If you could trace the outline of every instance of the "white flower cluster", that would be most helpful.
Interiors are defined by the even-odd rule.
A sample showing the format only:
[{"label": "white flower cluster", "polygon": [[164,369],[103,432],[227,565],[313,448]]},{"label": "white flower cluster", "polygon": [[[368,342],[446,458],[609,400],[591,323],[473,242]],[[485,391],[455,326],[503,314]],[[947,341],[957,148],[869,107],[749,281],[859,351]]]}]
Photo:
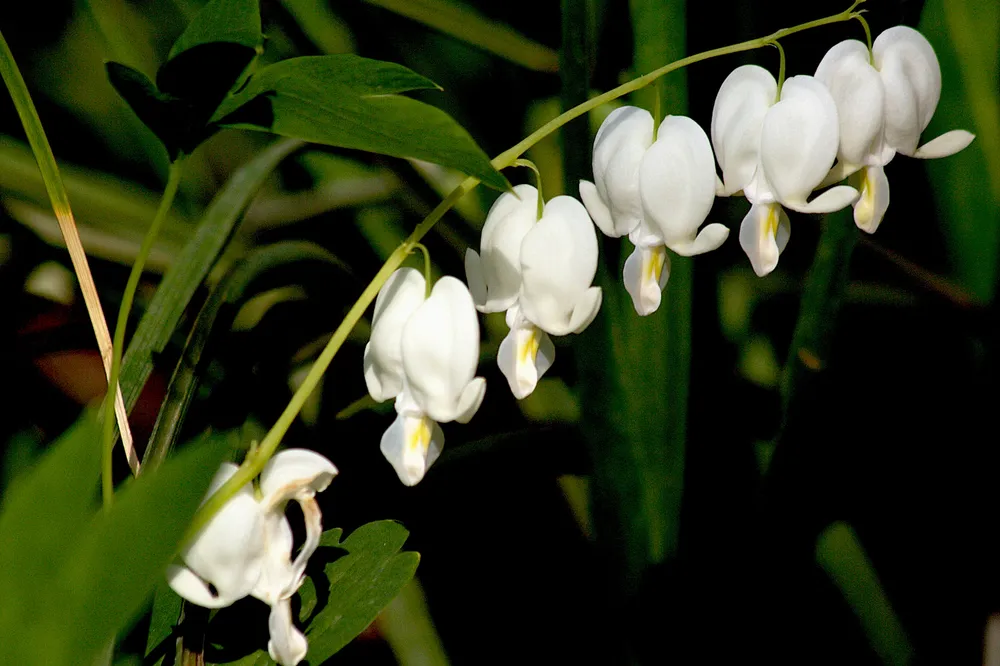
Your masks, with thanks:
[{"label": "white flower cluster", "polygon": [[[609,237],[627,236],[636,248],[624,264],[623,279],[639,316],[657,310],[671,269],[668,250],[685,257],[718,249],[730,232],[722,223],[704,224],[717,197],[742,193],[752,205],[740,226],[739,241],[758,277],[773,272],[790,236],[787,209],[805,213],[829,213],[852,205],[857,226],[870,234],[876,230],[890,202],[884,167],[897,153],[920,158],[943,157],[965,148],[975,137],[958,129],[917,147],[936,108],[941,90],[940,67],[930,42],[914,29],[900,25],[881,33],[870,50],[861,42],[849,39],[830,48],[814,75],[794,75],[780,84],[766,69],[752,65],[738,67],[724,80],[714,104],[710,139],[696,122],[684,116],[666,116],[656,129],[650,112],[628,105],[611,112],[598,131],[593,150],[594,182],[580,182],[581,202],[566,195],[541,203],[538,189],[522,184],[497,199],[484,222],[479,253],[469,248],[465,261],[468,289],[453,277],[442,278],[425,301],[425,280],[415,269],[401,268],[388,279],[377,299],[371,339],[363,360],[370,395],[378,402],[395,396],[398,418],[383,436],[381,449],[405,485],[417,484],[440,453],[444,438],[438,422],[468,422],[484,399],[485,381],[475,376],[480,335],[475,312],[505,312],[509,332],[499,347],[498,364],[516,399],[527,397],[556,358],[551,337],[582,332],[596,316],[602,300],[601,288],[593,286],[599,248],[592,223]],[[836,185],[849,176],[857,186]]]}]

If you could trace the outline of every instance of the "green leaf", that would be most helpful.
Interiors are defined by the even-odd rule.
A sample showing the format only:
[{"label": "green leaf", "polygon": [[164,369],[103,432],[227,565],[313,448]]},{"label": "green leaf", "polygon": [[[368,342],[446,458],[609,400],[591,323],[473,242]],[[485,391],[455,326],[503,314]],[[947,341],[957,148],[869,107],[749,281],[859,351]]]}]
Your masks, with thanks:
[{"label": "green leaf", "polygon": [[[49,609],[44,587],[56,577],[66,558],[66,550],[84,529],[97,507],[97,490],[100,462],[100,432],[93,414],[88,412],[56,441],[33,468],[13,480],[0,505],[0,636],[16,636],[33,622],[33,618],[43,617]],[[0,663],[21,663],[25,659],[35,659],[18,651],[30,651],[26,640],[0,640]]]},{"label": "green leaf", "polygon": [[816,547],[816,560],[840,590],[847,602],[855,613],[867,637],[883,663],[892,666],[902,666],[913,663],[913,650],[902,625],[885,593],[876,573],[853,529],[846,522],[836,522],[831,525],[819,536]]},{"label": "green leaf", "polygon": [[942,94],[935,114],[923,135],[924,141],[956,128],[967,129],[977,135],[973,143],[958,154],[924,162],[940,213],[945,239],[958,277],[975,298],[984,303],[993,298],[1000,270],[1000,117],[996,93],[1000,80],[1000,60],[996,57],[1000,46],[1000,5],[962,0],[928,0],[921,14],[920,30],[934,46],[942,71]]},{"label": "green leaf", "polygon": [[[414,576],[420,556],[412,551],[399,552],[409,532],[395,521],[379,521],[364,525],[356,530],[343,542],[338,541],[340,534],[332,531],[325,534],[321,545],[347,551],[326,565],[322,575],[313,575],[315,585],[329,584],[329,597],[327,603],[311,622],[305,632],[309,642],[309,663],[321,664],[364,630]],[[314,557],[321,557],[322,547]]]},{"label": "green leaf", "polygon": [[301,146],[301,142],[280,140],[235,172],[206,210],[196,230],[163,279],[148,309],[140,321],[124,357],[120,381],[126,406],[131,409],[153,368],[153,355],[162,352],[177,326],[190,300],[214,264],[246,208],[264,181],[282,159]]},{"label": "green leaf", "polygon": [[216,42],[225,42],[244,46],[256,51],[262,42],[259,0],[211,0],[199,12],[172,46],[168,56],[168,61],[195,47]]},{"label": "green leaf", "polygon": [[496,189],[507,190],[509,185],[466,131],[442,110],[396,93],[438,87],[429,80],[400,65],[348,55],[329,55],[294,58],[267,67],[252,77],[245,90],[227,101],[216,115],[221,125],[271,132],[318,143],[400,157],[417,158],[457,169]]},{"label": "green leaf", "polygon": [[94,500],[98,474],[99,433],[90,414],[68,433],[29,475],[14,482],[0,520],[0,636],[18,636],[17,641],[0,641],[0,663],[39,664],[92,663],[137,615],[150,596],[174,555],[216,469],[228,449],[225,440],[209,440],[190,447],[158,470],[127,483],[108,510],[98,510]]},{"label": "green leaf", "polygon": [[156,665],[163,663],[166,657],[174,655],[176,648],[176,639],[175,628],[180,618],[183,602],[182,598],[171,589],[164,578],[159,583],[155,592],[149,630],[147,636],[146,659],[144,663]]}]

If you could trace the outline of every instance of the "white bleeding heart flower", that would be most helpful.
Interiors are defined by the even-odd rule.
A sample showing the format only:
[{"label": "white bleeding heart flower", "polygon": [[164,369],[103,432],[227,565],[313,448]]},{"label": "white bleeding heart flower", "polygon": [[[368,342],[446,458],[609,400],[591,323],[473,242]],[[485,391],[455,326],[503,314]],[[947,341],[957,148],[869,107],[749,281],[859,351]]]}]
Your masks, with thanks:
[{"label": "white bleeding heart flower", "polygon": [[483,312],[505,311],[510,332],[500,344],[498,364],[516,398],[521,399],[530,394],[555,359],[555,348],[549,336],[581,332],[596,316],[601,300],[601,288],[591,286],[597,269],[598,247],[592,221],[583,205],[572,197],[558,196],[544,205],[542,217],[538,218],[538,191],[530,185],[518,185],[514,192],[502,194],[490,209],[483,230],[481,255],[471,248],[466,252],[466,273],[477,308]]},{"label": "white bleeding heart flower", "polygon": [[889,189],[884,167],[897,153],[920,158],[936,158],[954,154],[968,146],[975,136],[964,130],[950,131],[918,147],[920,136],[930,121],[940,99],[941,81],[940,67],[932,46],[920,32],[906,26],[896,26],[881,33],[874,43],[870,54],[866,45],[856,40],[846,40],[837,44],[828,51],[818,66],[815,76],[830,90],[838,110],[840,135],[839,162],[829,179],[841,179],[862,169],[861,196],[853,207],[856,226],[869,233],[875,233],[889,204]]},{"label": "white bleeding heart flower", "polygon": [[580,181],[581,198],[595,223],[605,234],[614,237],[627,234],[636,248],[626,261],[622,277],[639,315],[648,315],[659,307],[662,291],[668,281],[670,262],[666,247],[685,257],[716,249],[729,236],[725,225],[712,224],[697,232],[709,214],[715,197],[716,179],[712,149],[705,132],[692,119],[682,116],[667,116],[661,123],[654,138],[652,117],[647,111],[634,107],[621,107],[610,114],[601,127],[595,140],[593,156],[594,183]]},{"label": "white bleeding heart flower", "polygon": [[838,117],[835,103],[828,90],[812,76],[797,76],[786,79],[779,98],[775,99],[777,84],[769,72],[753,64],[734,69],[721,86],[713,111],[712,140],[723,175],[722,195],[742,191],[753,206],[741,224],[740,242],[758,276],[766,275],[774,269],[789,237],[790,227],[783,207],[806,213],[827,213],[846,207],[858,198],[858,191],[848,186],[832,187],[810,201],[810,196],[826,177],[836,157],[839,143]]},{"label": "white bleeding heart flower", "polygon": [[[268,650],[271,658],[283,666],[294,666],[305,658],[308,646],[306,638],[293,623],[290,600],[301,585],[308,560],[318,546],[322,531],[322,516],[314,495],[327,487],[337,473],[335,466],[322,455],[306,449],[289,449],[273,455],[260,474],[261,500],[256,500],[251,484],[244,485],[198,533],[180,555],[185,566],[170,565],[167,572],[168,583],[177,594],[191,602],[207,608],[222,608],[250,594],[270,605]],[[305,522],[305,541],[294,558],[292,530],[285,513],[286,504],[292,500],[299,502]],[[224,463],[213,480],[207,496],[220,488],[238,469],[234,463]]]},{"label": "white bleeding heart flower", "polygon": [[383,286],[376,300],[371,339],[364,357],[365,376],[372,397],[379,401],[395,398],[396,419],[382,436],[380,449],[404,484],[412,486],[419,482],[440,453],[444,442],[443,432],[438,424],[453,421],[467,423],[479,408],[485,393],[485,379],[474,376],[478,362],[480,338],[478,321],[472,296],[464,284],[452,277],[442,277],[427,297],[424,275],[412,268],[401,268],[394,272]]}]

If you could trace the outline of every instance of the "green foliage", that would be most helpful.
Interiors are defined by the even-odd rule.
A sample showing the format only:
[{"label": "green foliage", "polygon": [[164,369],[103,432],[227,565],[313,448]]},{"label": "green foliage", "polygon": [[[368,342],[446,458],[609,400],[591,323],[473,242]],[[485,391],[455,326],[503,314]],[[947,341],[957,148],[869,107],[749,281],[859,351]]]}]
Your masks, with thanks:
[{"label": "green foliage", "polygon": [[269,66],[253,76],[244,90],[226,102],[215,116],[220,125],[266,131],[319,143],[395,156],[421,159],[457,169],[496,189],[508,189],[508,182],[490,163],[488,158],[464,129],[443,111],[397,93],[437,88],[436,84],[400,65],[348,55],[328,55],[294,58]]},{"label": "green foliage", "polygon": [[[342,529],[336,528],[326,531],[321,538],[320,547],[311,559],[306,578],[298,593],[301,599],[300,622],[304,625],[309,647],[307,658],[309,663],[319,665],[341,649],[373,622],[380,611],[393,600],[413,577],[419,561],[419,554],[411,551],[400,552],[409,532],[395,521],[383,520],[362,525],[345,540],[341,541]],[[258,651],[233,662],[225,662],[230,666],[254,666],[274,663],[264,651]],[[325,591],[317,595],[318,589]]]},{"label": "green foliage", "polygon": [[16,641],[0,641],[0,662],[25,664],[92,663],[145,604],[174,554],[226,449],[221,441],[207,440],[187,449],[156,472],[127,483],[108,510],[97,510],[96,496],[99,434],[93,415],[89,414],[65,434],[32,470],[16,480],[7,494],[0,517],[0,636],[18,636]]},{"label": "green foliage", "polygon": [[[306,630],[309,646],[309,660],[318,665],[338,651],[372,622],[382,608],[388,604],[413,577],[419,561],[419,554],[411,551],[399,552],[410,533],[397,522],[385,520],[366,524],[356,530],[344,541],[339,541],[339,531],[329,532],[322,545],[340,551],[337,558],[325,565],[322,573],[312,573],[314,585],[329,585],[329,595],[326,605],[313,617]],[[317,551],[316,560],[322,561],[322,553]]]},{"label": "green foliage", "polygon": [[223,99],[238,83],[243,73],[256,56],[263,40],[258,0],[211,0],[196,16],[172,47],[167,61],[158,71],[155,84],[140,72],[123,64],[111,62],[106,65],[110,82],[138,116],[164,144],[172,160],[182,153],[190,153],[215,130],[208,123]]},{"label": "green foliage", "polygon": [[153,355],[162,351],[171,337],[186,307],[213,265],[232,233],[244,210],[256,194],[261,185],[281,160],[302,144],[292,141],[282,141],[263,151],[234,174],[205,211],[196,230],[163,279],[153,299],[138,326],[124,357],[120,381],[125,402],[129,409],[133,406],[153,368]]}]

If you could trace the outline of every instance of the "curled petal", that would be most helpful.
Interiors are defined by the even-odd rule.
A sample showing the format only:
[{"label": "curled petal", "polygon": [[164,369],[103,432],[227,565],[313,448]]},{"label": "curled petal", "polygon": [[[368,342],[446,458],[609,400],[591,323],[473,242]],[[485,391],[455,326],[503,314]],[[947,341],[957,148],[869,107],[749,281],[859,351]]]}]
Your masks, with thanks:
[{"label": "curled petal", "polygon": [[270,638],[268,642],[268,653],[273,660],[282,666],[295,666],[305,658],[308,647],[307,638],[293,625],[290,603],[287,599],[272,605],[268,623]]},{"label": "curled petal", "polygon": [[856,40],[845,40],[832,47],[822,59],[815,73],[815,78],[826,86],[834,100],[838,114],[840,142],[838,156],[841,161],[851,165],[863,165],[872,163],[880,157],[884,131],[884,114],[885,92],[880,73],[870,64],[869,53],[866,45]]},{"label": "curled petal", "polygon": [[402,356],[408,389],[420,410],[436,422],[449,422],[459,417],[472,418],[469,409],[478,408],[478,402],[470,404],[477,389],[466,395],[473,380],[478,362],[480,338],[478,319],[471,295],[465,285],[455,278],[446,275],[436,283],[429,298],[411,315],[404,329],[402,339]]},{"label": "curled petal", "polygon": [[264,540],[265,556],[262,565],[262,573],[251,594],[265,603],[273,604],[292,595],[300,585],[305,566],[305,559],[301,563],[301,568],[294,567],[291,559],[293,544],[293,539],[291,527],[283,512],[285,506],[281,506],[281,511],[272,510],[265,515],[265,536]]},{"label": "curled petal", "polygon": [[[180,555],[187,567],[171,567],[168,572],[168,584],[181,596],[199,605],[210,608],[224,607],[249,594],[259,579],[265,555],[263,515],[255,498],[250,484],[245,484],[199,532]],[[231,463],[224,463],[214,478],[206,496],[210,496],[237,471],[237,466]]]},{"label": "curled petal", "polygon": [[521,247],[522,284],[519,302],[522,314],[535,325],[552,335],[563,335],[582,330],[593,318],[600,303],[599,287],[595,298],[590,286],[596,273],[598,256],[597,236],[584,206],[573,197],[559,196],[549,201],[541,219],[525,237]]},{"label": "curled petal", "polygon": [[975,139],[975,135],[965,130],[952,130],[922,145],[914,152],[913,157],[925,159],[950,156],[964,149]]},{"label": "curled petal", "polygon": [[742,189],[751,181],[758,164],[761,126],[765,115],[777,98],[777,84],[774,78],[766,69],[753,65],[746,65],[737,68],[725,79],[716,98],[713,110],[711,129],[712,144],[723,174],[724,187],[721,195],[728,196]]},{"label": "curled petal", "polygon": [[779,204],[754,204],[742,222],[740,232],[740,244],[750,260],[755,273],[761,277],[770,273],[777,266],[779,255],[787,244],[790,233],[790,225],[787,215]]},{"label": "curled petal", "polygon": [[[595,139],[592,162],[596,189],[600,199],[608,211],[611,223],[609,229],[599,207],[593,206],[601,219],[594,218],[598,225],[605,234],[615,237],[625,235],[640,223],[643,213],[639,193],[638,171],[643,155],[653,142],[653,119],[649,112],[636,107],[624,106],[613,111],[602,124]],[[592,203],[584,202],[590,210]]]},{"label": "curled petal", "polygon": [[497,359],[499,368],[507,380],[514,397],[520,400],[531,394],[535,388],[538,381],[551,366],[555,356],[555,349],[550,337],[544,331],[522,319],[520,325],[515,325],[501,343]]},{"label": "curled petal", "polygon": [[940,98],[941,84],[940,66],[933,48],[926,38],[919,32],[907,26],[899,25],[888,29],[881,33],[873,44],[872,55],[875,67],[881,74],[886,92],[885,115],[885,133],[887,143],[900,153],[911,155],[916,151],[921,133],[929,124]]},{"label": "curled petal", "polygon": [[646,152],[639,170],[639,182],[643,209],[650,223],[657,227],[666,245],[672,249],[675,245],[689,247],[693,244],[698,230],[710,212],[715,199],[716,177],[712,148],[704,131],[696,122],[686,116],[667,116],[660,125],[655,143]]},{"label": "curled petal", "polygon": [[788,78],[782,87],[781,100],[768,111],[761,129],[761,166],[777,200],[792,209],[799,210],[807,207],[806,199],[830,171],[838,151],[838,119],[836,105],[828,90],[813,77],[801,75]]},{"label": "curled petal", "polygon": [[401,353],[401,339],[403,327],[414,311],[423,303],[426,292],[425,280],[420,271],[412,268],[400,268],[393,273],[380,290],[376,300],[370,341],[365,348],[363,361],[365,378],[368,390],[374,400],[381,402],[394,397],[402,390],[403,372]]},{"label": "curled petal", "polygon": [[265,464],[260,477],[260,486],[265,498],[263,502],[266,509],[293,498],[302,499],[313,497],[315,493],[324,491],[338,472],[336,467],[324,456],[312,450],[299,448],[292,448],[278,452]]},{"label": "curled petal", "polygon": [[393,467],[402,483],[410,487],[421,481],[427,470],[440,455],[444,442],[444,435],[439,425],[428,417],[421,415],[416,416],[401,412],[383,435],[381,441],[380,450]]},{"label": "curled petal", "polygon": [[854,220],[859,228],[870,234],[875,232],[883,218],[889,204],[889,184],[884,172],[884,168],[879,166],[865,168],[860,190],[861,195],[854,207]]},{"label": "curled petal", "polygon": [[661,293],[668,281],[670,269],[670,259],[664,245],[646,246],[637,245],[625,262],[623,273],[624,284],[631,298],[636,311],[640,316],[646,316],[657,310],[661,301]]},{"label": "curled petal", "polygon": [[[477,309],[482,312],[499,312],[511,306],[516,300],[520,284],[519,254],[521,241],[537,220],[537,189],[530,185],[522,184],[516,186],[513,192],[505,192],[495,201],[488,214],[483,228],[481,242],[481,258],[478,267],[474,259],[470,266],[470,256],[476,254],[471,250],[467,252],[466,263],[467,276]],[[485,296],[481,290],[480,282],[485,285]]]}]

